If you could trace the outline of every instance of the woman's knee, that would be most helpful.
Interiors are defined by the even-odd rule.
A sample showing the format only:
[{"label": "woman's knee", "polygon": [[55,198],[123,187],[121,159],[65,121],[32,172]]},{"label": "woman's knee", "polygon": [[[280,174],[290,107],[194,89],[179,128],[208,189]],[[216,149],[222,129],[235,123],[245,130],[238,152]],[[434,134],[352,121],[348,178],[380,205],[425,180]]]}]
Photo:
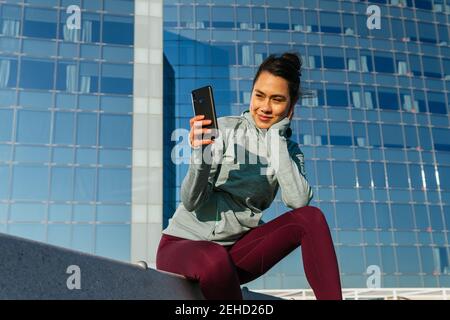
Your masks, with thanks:
[{"label": "woman's knee", "polygon": [[323,212],[319,208],[312,206],[305,206],[307,207],[298,208],[293,210],[293,215],[302,219],[308,223],[315,225],[323,225],[323,224],[327,225],[326,217],[325,216]]}]

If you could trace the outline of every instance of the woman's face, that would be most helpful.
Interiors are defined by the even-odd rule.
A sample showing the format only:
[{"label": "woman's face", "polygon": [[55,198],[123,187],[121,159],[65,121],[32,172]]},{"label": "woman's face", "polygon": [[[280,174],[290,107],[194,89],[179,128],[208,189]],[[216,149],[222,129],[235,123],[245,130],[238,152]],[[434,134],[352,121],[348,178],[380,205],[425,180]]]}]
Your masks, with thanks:
[{"label": "woman's face", "polygon": [[293,109],[291,106],[288,83],[284,78],[276,76],[264,70],[259,76],[254,86],[251,99],[250,108],[250,112],[257,126],[262,129],[268,129],[274,124],[286,117],[292,118]]}]

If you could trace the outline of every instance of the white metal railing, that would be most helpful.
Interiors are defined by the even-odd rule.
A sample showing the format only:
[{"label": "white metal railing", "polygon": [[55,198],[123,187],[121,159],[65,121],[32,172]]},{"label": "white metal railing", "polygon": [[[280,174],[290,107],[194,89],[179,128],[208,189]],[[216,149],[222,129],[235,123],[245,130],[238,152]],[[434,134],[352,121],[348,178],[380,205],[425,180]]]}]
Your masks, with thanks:
[{"label": "white metal railing", "polygon": [[[450,288],[349,288],[347,289],[342,289],[343,297],[346,300],[450,300]],[[315,295],[311,289],[265,289],[261,290],[250,290],[252,291],[277,297],[290,300],[315,300]]]}]

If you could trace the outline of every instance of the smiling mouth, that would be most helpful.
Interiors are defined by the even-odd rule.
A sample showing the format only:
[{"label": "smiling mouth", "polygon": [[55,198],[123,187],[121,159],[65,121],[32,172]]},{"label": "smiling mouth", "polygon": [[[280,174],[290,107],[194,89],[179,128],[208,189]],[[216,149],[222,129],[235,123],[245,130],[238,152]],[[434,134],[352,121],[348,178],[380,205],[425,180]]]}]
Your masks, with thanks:
[{"label": "smiling mouth", "polygon": [[272,118],[270,117],[260,115],[258,115],[258,118],[262,121],[268,121]]}]

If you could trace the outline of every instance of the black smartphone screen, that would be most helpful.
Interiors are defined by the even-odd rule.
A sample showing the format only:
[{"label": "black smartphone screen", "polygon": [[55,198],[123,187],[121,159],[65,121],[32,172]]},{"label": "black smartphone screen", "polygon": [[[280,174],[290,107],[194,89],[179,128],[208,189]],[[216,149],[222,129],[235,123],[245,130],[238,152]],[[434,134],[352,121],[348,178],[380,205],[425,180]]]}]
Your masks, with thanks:
[{"label": "black smartphone screen", "polygon": [[195,115],[203,115],[205,116],[204,120],[212,120],[212,123],[209,125],[203,127],[213,130],[212,138],[217,137],[218,131],[218,127],[214,100],[212,87],[208,85],[208,86],[203,87],[196,89],[191,92],[192,102],[194,110]]}]

